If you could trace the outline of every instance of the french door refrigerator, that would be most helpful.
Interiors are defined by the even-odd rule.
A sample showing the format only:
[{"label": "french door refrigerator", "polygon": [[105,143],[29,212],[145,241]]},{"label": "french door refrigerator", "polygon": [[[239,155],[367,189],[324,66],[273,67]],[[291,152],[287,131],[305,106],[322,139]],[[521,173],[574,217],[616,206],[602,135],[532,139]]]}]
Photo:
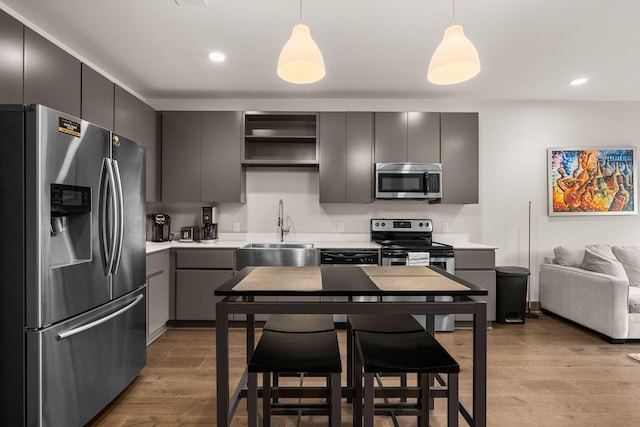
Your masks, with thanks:
[{"label": "french door refrigerator", "polygon": [[0,241],[0,277],[1,397],[0,425],[25,426],[82,426],[93,418],[139,374],[146,362],[145,156],[144,147],[83,120],[40,105],[1,105],[0,110],[0,222],[3,235]]}]

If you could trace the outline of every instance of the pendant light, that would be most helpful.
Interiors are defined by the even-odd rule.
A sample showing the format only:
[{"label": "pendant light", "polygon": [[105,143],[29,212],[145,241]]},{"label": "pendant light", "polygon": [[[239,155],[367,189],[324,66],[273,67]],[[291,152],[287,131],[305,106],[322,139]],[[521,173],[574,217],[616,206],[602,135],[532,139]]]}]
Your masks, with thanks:
[{"label": "pendant light", "polygon": [[311,36],[309,26],[302,24],[302,0],[300,0],[300,23],[294,26],[292,32],[291,36],[282,49],[278,60],[277,73],[279,77],[288,82],[298,84],[307,84],[316,82],[322,79],[325,75],[325,70],[324,61],[320,49]]},{"label": "pendant light", "polygon": [[476,49],[469,39],[465,36],[462,25],[455,25],[455,0],[453,0],[453,24],[445,30],[443,39],[432,56],[428,70],[428,79],[432,84],[445,85],[460,83],[475,77],[480,71],[481,67],[479,57]]}]

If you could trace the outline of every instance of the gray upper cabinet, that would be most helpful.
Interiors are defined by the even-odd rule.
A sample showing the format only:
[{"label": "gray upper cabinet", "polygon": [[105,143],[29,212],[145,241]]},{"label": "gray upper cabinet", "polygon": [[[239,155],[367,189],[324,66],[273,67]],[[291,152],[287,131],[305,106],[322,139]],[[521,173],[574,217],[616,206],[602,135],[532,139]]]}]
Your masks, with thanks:
[{"label": "gray upper cabinet", "polygon": [[320,114],[320,148],[320,162],[319,166],[320,176],[320,203],[368,203],[372,201],[373,139],[373,112],[328,112]]},{"label": "gray upper cabinet", "polygon": [[244,175],[240,159],[242,135],[242,112],[226,112],[172,111],[162,113],[162,201],[167,202],[220,202],[225,201],[244,202]]},{"label": "gray upper cabinet", "polygon": [[415,163],[440,163],[440,113],[428,112],[407,112],[407,161]]},{"label": "gray upper cabinet", "polygon": [[322,112],[319,116],[319,199],[320,203],[346,203],[346,113],[342,112]]},{"label": "gray upper cabinet", "polygon": [[375,162],[380,163],[406,162],[421,163],[440,163],[440,132],[439,113],[427,112],[377,112],[375,116]]},{"label": "gray upper cabinet", "polygon": [[25,26],[24,31],[24,102],[41,104],[80,117],[81,115],[81,62],[29,28]]},{"label": "gray upper cabinet", "polygon": [[228,111],[224,112],[202,112],[202,143],[200,160],[201,164],[201,179],[200,200],[206,202],[245,202],[245,185],[243,169],[241,162],[242,122],[242,113],[237,111]]},{"label": "gray upper cabinet", "polygon": [[156,111],[141,100],[119,86],[115,84],[114,95],[114,120],[113,131],[143,145],[146,147],[146,187],[147,201],[159,201],[160,197],[159,146],[159,139],[157,122],[158,118]]},{"label": "gray upper cabinet", "polygon": [[0,62],[0,103],[9,104],[23,104],[23,24],[4,12],[0,10],[0,39],[2,42],[0,45],[0,55],[3,59]]},{"label": "gray upper cabinet", "polygon": [[346,201],[350,203],[371,203],[373,196],[373,191],[372,187],[373,179],[373,144],[374,136],[373,113],[367,112],[348,112],[346,124],[346,160]]},{"label": "gray upper cabinet", "polygon": [[82,109],[81,118],[107,129],[113,129],[114,123],[114,83],[90,67],[82,63],[82,100],[81,107]]},{"label": "gray upper cabinet", "polygon": [[478,113],[440,113],[441,133],[441,161],[443,169],[442,185],[443,191],[442,203],[457,204],[478,204],[479,147]]},{"label": "gray upper cabinet", "polygon": [[202,130],[201,125],[201,112],[194,112],[173,111],[171,112],[162,112],[162,202],[200,202],[200,184],[201,176],[200,163]]},{"label": "gray upper cabinet", "polygon": [[407,143],[407,112],[375,112],[375,163],[383,163],[406,162],[408,158]]}]

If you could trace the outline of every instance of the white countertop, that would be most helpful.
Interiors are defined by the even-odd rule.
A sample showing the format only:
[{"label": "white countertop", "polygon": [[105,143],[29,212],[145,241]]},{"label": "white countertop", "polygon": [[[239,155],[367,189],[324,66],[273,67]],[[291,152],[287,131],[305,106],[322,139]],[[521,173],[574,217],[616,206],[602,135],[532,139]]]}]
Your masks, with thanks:
[{"label": "white countertop", "polygon": [[[236,249],[251,243],[276,243],[277,239],[273,238],[271,234],[255,233],[257,234],[221,233],[220,238],[217,242],[213,243],[181,242],[177,241],[163,242],[146,242],[146,254],[150,254],[174,248],[223,249]],[[285,236],[285,243],[313,243],[315,248],[322,249],[378,249],[380,245],[370,242],[368,234],[307,234],[288,239]],[[453,245],[455,249],[498,249],[494,246],[465,241],[464,236],[458,235],[441,234],[433,237],[436,241]]]}]

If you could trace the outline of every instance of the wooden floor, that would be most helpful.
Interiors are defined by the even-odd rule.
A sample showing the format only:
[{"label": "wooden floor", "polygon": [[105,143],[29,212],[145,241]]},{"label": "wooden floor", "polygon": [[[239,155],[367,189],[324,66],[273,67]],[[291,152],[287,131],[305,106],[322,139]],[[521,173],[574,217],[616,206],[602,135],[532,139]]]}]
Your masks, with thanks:
[{"label": "wooden floor", "polygon": [[[540,319],[527,319],[526,325],[496,325],[488,333],[488,426],[498,427],[555,426],[640,426],[640,363],[628,357],[627,353],[640,353],[640,343],[614,345],[579,327],[543,314]],[[215,331],[174,329],[168,331],[149,347],[147,365],[141,374],[91,425],[96,426],[215,426]],[[470,384],[471,330],[456,330],[455,332],[439,333],[437,337],[461,364],[461,394],[470,402]],[[230,333],[232,375],[236,383],[244,368],[244,334],[239,330]],[[431,417],[431,426],[446,426],[444,399],[437,399],[436,408]],[[246,407],[243,400],[231,425],[246,426]],[[325,417],[302,417],[303,426],[322,426],[328,424]],[[295,426],[297,421],[294,417],[277,417],[272,421],[279,426]],[[351,410],[346,401],[343,405],[343,425],[351,425]],[[384,417],[376,417],[376,426],[392,426],[390,420]],[[415,418],[400,418],[402,426],[415,425]],[[344,355],[345,331],[339,331],[341,346]]]}]

